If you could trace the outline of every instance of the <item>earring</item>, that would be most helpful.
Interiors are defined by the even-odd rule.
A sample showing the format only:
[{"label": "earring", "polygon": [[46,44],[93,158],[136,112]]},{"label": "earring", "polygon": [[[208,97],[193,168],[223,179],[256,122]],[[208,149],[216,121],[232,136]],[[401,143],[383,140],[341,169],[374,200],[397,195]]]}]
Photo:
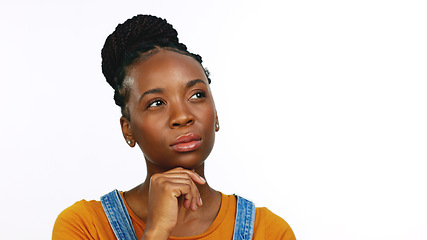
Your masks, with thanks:
[{"label": "earring", "polygon": [[131,142],[132,144],[131,140],[127,139],[128,146],[129,144],[131,147]]},{"label": "earring", "polygon": [[219,123],[216,123],[215,126],[215,131],[217,131],[218,133],[220,126],[219,128]]}]

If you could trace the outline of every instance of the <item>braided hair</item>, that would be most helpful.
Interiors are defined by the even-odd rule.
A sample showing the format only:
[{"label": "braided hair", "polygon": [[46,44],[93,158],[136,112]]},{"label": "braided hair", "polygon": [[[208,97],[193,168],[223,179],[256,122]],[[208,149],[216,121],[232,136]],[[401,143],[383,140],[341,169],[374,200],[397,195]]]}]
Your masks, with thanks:
[{"label": "braided hair", "polygon": [[[102,71],[108,83],[114,90],[114,98],[116,105],[120,106],[122,115],[129,120],[129,112],[126,105],[129,95],[130,84],[126,81],[126,75],[131,65],[137,62],[148,58],[152,56],[162,49],[175,52],[192,57],[202,65],[202,60],[201,56],[189,52],[184,44],[179,42],[177,35],[177,31],[164,19],[149,15],[138,15],[118,25],[113,33],[108,36],[103,47],[101,52],[102,60]],[[209,83],[211,82],[207,69],[204,69]]]}]

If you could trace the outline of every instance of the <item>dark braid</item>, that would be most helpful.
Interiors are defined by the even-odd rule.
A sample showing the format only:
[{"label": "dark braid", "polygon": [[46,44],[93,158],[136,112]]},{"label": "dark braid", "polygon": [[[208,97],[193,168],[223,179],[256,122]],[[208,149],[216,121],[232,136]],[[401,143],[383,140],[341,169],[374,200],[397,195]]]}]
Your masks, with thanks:
[{"label": "dark braid", "polygon": [[[127,68],[138,60],[145,59],[155,54],[161,49],[177,52],[192,57],[201,64],[202,60],[201,56],[188,52],[187,47],[183,44],[179,42],[177,35],[177,31],[164,19],[149,15],[139,15],[127,20],[122,24],[118,25],[113,33],[108,36],[101,52],[102,58],[102,71],[107,81],[115,91],[114,96],[115,103],[121,107],[122,115],[129,119],[129,113],[125,105],[128,97],[129,90],[124,81],[127,73]],[[209,72],[205,70],[208,81],[210,84]]]}]

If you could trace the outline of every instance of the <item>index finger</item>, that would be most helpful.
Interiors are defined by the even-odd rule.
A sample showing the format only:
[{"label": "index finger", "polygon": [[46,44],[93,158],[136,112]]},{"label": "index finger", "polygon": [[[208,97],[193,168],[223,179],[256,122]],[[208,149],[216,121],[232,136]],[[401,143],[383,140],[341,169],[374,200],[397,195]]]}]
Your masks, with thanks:
[{"label": "index finger", "polygon": [[206,182],[207,181],[193,170],[191,170],[185,169],[181,167],[177,167],[164,173],[167,174],[180,173],[184,173],[188,174],[193,181],[200,184],[205,184]]}]

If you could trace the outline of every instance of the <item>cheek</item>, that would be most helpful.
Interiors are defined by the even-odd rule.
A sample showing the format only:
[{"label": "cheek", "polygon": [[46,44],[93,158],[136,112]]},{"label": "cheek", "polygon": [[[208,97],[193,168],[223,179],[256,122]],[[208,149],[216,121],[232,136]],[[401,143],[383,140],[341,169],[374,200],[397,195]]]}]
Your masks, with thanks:
[{"label": "cheek", "polygon": [[214,133],[215,131],[216,113],[214,107],[209,107],[211,108],[206,108],[204,111],[202,120],[205,126],[205,129],[206,133]]},{"label": "cheek", "polygon": [[153,147],[158,145],[164,141],[165,141],[164,136],[161,131],[164,127],[165,123],[156,118],[155,120],[151,118],[147,117],[142,120],[136,122],[135,126],[132,128],[133,132],[133,136],[140,146],[143,151],[146,152],[150,149],[153,149]]},{"label": "cheek", "polygon": [[205,140],[206,147],[205,145],[205,150],[203,154],[206,159],[210,153],[211,152],[214,145],[215,139],[215,131],[216,113],[213,107],[207,111],[206,110],[204,116],[203,120],[205,124],[204,129]]}]

